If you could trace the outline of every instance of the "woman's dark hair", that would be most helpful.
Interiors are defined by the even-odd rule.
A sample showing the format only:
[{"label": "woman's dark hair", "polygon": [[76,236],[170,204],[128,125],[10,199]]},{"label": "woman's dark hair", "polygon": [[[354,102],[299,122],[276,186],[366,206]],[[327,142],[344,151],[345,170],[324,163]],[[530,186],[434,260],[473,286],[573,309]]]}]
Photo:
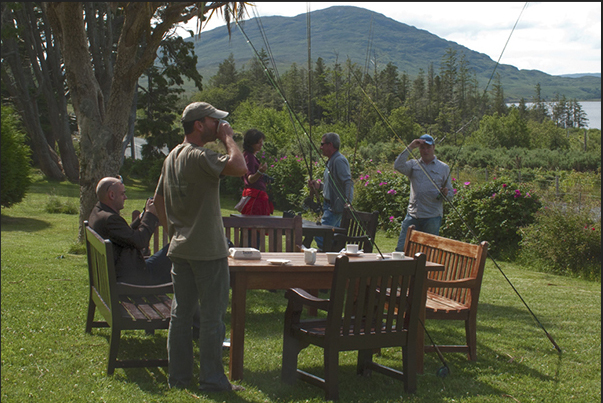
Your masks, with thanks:
[{"label": "woman's dark hair", "polygon": [[248,129],[244,134],[243,146],[243,150],[252,153],[254,152],[253,145],[257,144],[261,139],[265,139],[264,133],[259,130],[255,129]]}]

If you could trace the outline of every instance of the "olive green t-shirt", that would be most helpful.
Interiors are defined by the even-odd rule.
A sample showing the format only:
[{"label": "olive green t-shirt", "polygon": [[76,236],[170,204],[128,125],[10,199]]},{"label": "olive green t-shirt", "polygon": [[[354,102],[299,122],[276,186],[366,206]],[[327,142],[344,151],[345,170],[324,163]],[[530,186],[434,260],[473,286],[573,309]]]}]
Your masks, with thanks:
[{"label": "olive green t-shirt", "polygon": [[213,260],[228,257],[228,251],[221,213],[219,191],[221,173],[230,157],[199,146],[188,143],[179,145],[173,149],[164,161],[160,178],[157,186],[156,194],[164,196],[170,242],[168,256],[194,260]]}]

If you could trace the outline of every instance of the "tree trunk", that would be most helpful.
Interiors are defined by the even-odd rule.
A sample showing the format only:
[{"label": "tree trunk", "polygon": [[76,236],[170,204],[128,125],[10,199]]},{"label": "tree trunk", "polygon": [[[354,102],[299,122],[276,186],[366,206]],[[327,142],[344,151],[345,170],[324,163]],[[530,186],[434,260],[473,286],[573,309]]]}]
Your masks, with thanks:
[{"label": "tree trunk", "polygon": [[41,61],[42,85],[49,109],[49,119],[58,145],[62,163],[63,170],[69,181],[73,183],[79,183],[79,162],[73,144],[69,122],[69,115],[67,109],[67,100],[64,88],[65,84],[61,70],[61,54],[58,45],[55,40],[49,25],[46,14],[43,11],[42,16],[44,30],[44,37],[47,38],[44,46],[39,34],[35,35],[37,59]]},{"label": "tree trunk", "polygon": [[[60,181],[66,179],[58,163],[58,157],[47,141],[39,120],[39,113],[36,100],[32,98],[31,94],[35,94],[35,87],[31,69],[25,69],[15,38],[7,36],[2,38],[2,49],[4,60],[2,71],[2,80],[7,89],[21,116],[27,132],[29,134],[35,159],[44,175],[50,179]],[[9,67],[11,76],[5,67]],[[3,26],[6,21],[3,15]]]},{"label": "tree trunk", "polygon": [[47,13],[55,34],[59,39],[66,70],[68,84],[71,91],[73,104],[78,121],[78,125],[81,137],[80,144],[81,151],[80,174],[80,226],[79,239],[83,241],[84,237],[82,222],[88,218],[96,201],[95,187],[99,180],[106,176],[115,176],[119,171],[119,158],[115,158],[118,153],[115,144],[113,132],[107,124],[115,117],[105,115],[105,101],[91,64],[83,18],[82,3],[60,2],[62,3],[46,3]]}]

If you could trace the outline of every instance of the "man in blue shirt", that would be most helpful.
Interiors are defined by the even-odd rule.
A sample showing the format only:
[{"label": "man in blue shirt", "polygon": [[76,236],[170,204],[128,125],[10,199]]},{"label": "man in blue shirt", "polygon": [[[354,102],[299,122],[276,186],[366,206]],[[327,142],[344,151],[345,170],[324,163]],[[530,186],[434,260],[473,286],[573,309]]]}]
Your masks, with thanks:
[{"label": "man in blue shirt", "polygon": [[[438,236],[443,214],[443,204],[444,198],[452,201],[453,195],[450,174],[450,169],[448,165],[438,160],[434,154],[435,145],[433,137],[425,133],[419,138],[412,141],[408,146],[397,158],[394,164],[395,169],[409,178],[411,186],[407,215],[403,221],[396,251],[404,251],[406,235],[409,226],[414,225],[417,230]],[[409,160],[410,151],[419,147],[421,159],[412,158]]]}]

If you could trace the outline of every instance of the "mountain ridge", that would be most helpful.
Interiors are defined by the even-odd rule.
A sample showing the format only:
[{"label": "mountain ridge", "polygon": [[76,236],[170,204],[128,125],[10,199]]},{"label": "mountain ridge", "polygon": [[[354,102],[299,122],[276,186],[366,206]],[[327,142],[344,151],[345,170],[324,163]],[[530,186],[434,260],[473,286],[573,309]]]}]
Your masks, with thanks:
[{"label": "mountain ridge", "polygon": [[[540,83],[542,97],[549,101],[557,94],[580,100],[600,100],[601,86],[600,76],[590,74],[580,75],[553,76],[538,70],[521,70],[511,65],[497,64],[488,56],[442,38],[425,30],[396,21],[382,14],[354,6],[333,6],[326,9],[311,11],[310,16],[311,52],[313,64],[320,56],[328,67],[332,67],[336,60],[343,65],[348,57],[361,68],[366,65],[367,48],[371,49],[371,67],[376,62],[378,69],[382,69],[389,61],[397,67],[399,73],[406,72],[412,81],[421,68],[426,74],[432,62],[435,74],[439,74],[440,64],[447,50],[451,48],[457,51],[457,61],[463,54],[469,63],[469,67],[476,75],[481,90],[485,89],[495,67],[500,76],[507,101],[512,102],[523,98],[529,102],[534,95],[536,84]],[[294,63],[306,69],[308,52],[307,35],[307,14],[292,17],[270,16],[250,19],[241,24],[242,29],[249,38],[256,51],[270,50],[274,58],[277,70],[281,75]],[[238,71],[253,57],[254,52],[234,23],[231,27],[232,37],[228,38],[228,30],[225,26],[202,32],[200,38],[186,38],[185,41],[194,41],[198,62],[197,67],[206,81],[216,73],[219,65],[233,53]],[[265,43],[259,28],[260,23],[267,42]],[[492,89],[490,81],[488,89]]]}]

